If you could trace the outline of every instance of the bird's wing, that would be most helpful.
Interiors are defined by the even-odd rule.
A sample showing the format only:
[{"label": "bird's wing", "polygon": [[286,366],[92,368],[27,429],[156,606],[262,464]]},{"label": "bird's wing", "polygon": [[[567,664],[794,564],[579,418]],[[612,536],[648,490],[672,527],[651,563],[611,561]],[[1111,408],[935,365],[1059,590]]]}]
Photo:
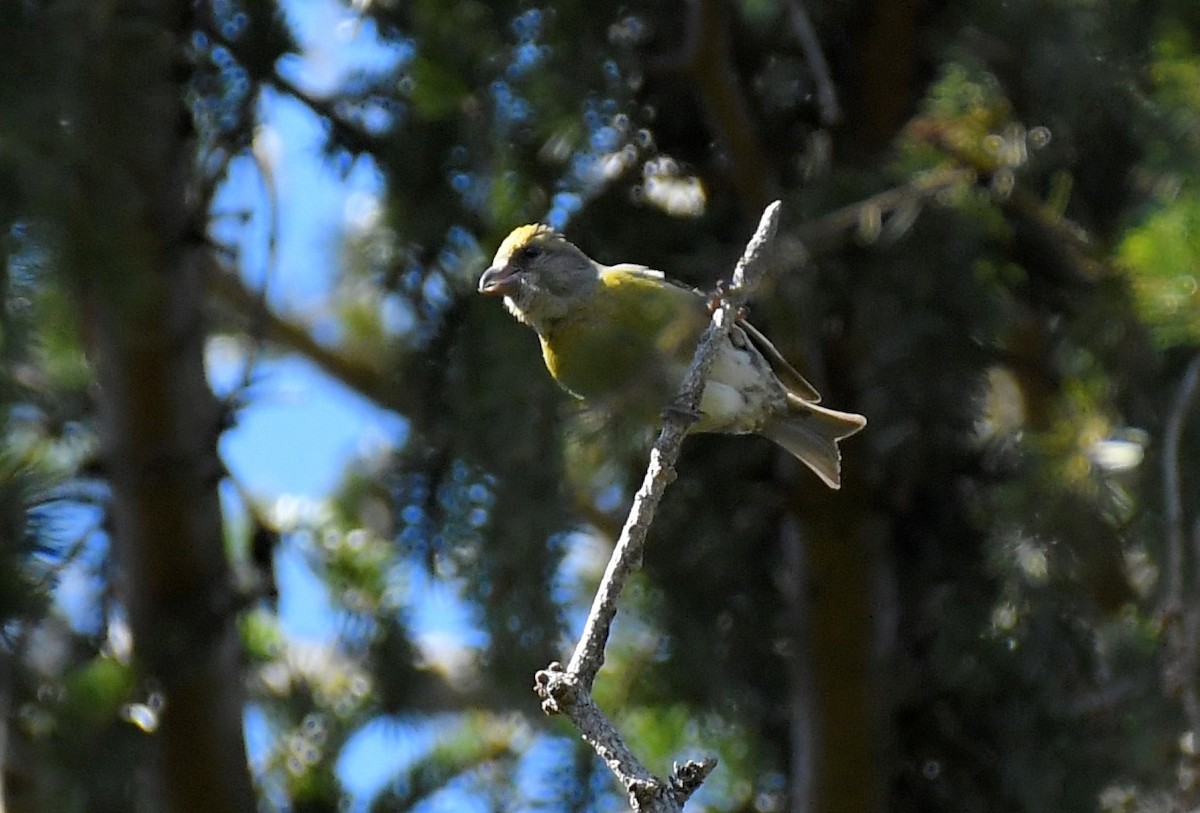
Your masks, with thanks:
[{"label": "bird's wing", "polygon": [[[750,342],[764,358],[787,391],[807,404],[819,403],[821,399],[819,392],[796,370],[783,357],[768,338],[746,320],[740,318],[737,323],[743,330]],[[703,328],[705,310],[699,307],[685,307],[679,315],[688,314],[676,322],[676,331],[668,331],[668,340],[660,342],[668,352],[694,352],[694,342]],[[631,264],[620,264],[605,268],[605,273],[613,273],[655,282],[677,292],[681,296],[680,305],[693,296],[697,303],[708,301],[704,292],[667,277],[660,272],[641,265]],[[683,340],[676,346],[676,340]]]},{"label": "bird's wing", "polygon": [[628,263],[622,263],[616,265],[603,267],[603,273],[627,274],[661,282],[668,282],[669,281],[661,271],[655,270],[643,265]]},{"label": "bird's wing", "polygon": [[659,272],[641,265],[622,264],[603,268],[601,275],[608,302],[620,302],[620,313],[615,317],[631,321],[630,332],[644,332],[653,337],[654,348],[662,357],[684,363],[691,358],[708,319],[704,296],[698,291],[668,278]]},{"label": "bird's wing", "polygon": [[787,362],[767,337],[745,319],[739,319],[737,323],[743,330],[750,341],[767,362],[775,374],[788,392],[809,404],[819,403],[821,397],[818,391],[797,371]]}]

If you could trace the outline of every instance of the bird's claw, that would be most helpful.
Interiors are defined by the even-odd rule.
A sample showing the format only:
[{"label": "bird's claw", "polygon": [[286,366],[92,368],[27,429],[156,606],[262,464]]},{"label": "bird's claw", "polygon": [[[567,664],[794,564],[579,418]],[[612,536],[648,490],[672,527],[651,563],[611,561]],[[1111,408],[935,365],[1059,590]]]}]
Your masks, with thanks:
[{"label": "bird's claw", "polygon": [[664,421],[670,419],[683,420],[689,424],[689,425],[699,420],[701,416],[698,410],[692,408],[681,400],[677,400],[667,405],[663,410],[662,415]]},{"label": "bird's claw", "polygon": [[729,282],[723,279],[718,279],[715,285],[714,291],[708,298],[707,304],[710,314],[720,308],[723,301],[730,294],[730,286]]},{"label": "bird's claw", "polygon": [[[709,313],[712,314],[721,307],[723,302],[731,295],[732,291],[730,283],[723,279],[716,281],[714,292],[709,297],[707,303]],[[748,314],[748,309],[743,305],[739,305],[736,310],[736,316],[738,320],[744,320]]]}]

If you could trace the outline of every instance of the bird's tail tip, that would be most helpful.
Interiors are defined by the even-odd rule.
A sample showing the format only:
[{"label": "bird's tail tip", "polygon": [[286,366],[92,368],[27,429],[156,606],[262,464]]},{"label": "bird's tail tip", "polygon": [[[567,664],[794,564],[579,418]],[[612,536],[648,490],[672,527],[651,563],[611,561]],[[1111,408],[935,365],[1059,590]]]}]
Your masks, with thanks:
[{"label": "bird's tail tip", "polygon": [[840,488],[840,453],[837,443],[863,429],[867,419],[859,414],[840,412],[796,399],[787,413],[770,420],[763,429],[763,434],[788,451],[815,473],[826,485],[835,490]]}]

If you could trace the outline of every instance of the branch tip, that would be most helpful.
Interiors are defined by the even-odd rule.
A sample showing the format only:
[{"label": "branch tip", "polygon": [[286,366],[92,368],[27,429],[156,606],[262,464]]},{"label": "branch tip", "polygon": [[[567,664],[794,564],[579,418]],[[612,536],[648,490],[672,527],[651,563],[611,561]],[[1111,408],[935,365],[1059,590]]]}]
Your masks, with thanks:
[{"label": "branch tip", "polygon": [[718,759],[714,757],[707,757],[698,761],[690,760],[682,764],[674,763],[670,781],[671,791],[677,801],[682,805],[702,784],[708,776],[718,766]]},{"label": "branch tip", "polygon": [[579,685],[577,677],[565,670],[559,662],[552,662],[547,668],[536,673],[534,691],[542,701],[541,706],[543,712],[549,716],[566,713],[577,701]]},{"label": "branch tip", "polygon": [[731,286],[739,301],[744,300],[752,288],[756,286],[765,271],[764,259],[776,235],[782,203],[777,199],[765,208],[755,233],[748,242],[744,251],[734,270]]}]

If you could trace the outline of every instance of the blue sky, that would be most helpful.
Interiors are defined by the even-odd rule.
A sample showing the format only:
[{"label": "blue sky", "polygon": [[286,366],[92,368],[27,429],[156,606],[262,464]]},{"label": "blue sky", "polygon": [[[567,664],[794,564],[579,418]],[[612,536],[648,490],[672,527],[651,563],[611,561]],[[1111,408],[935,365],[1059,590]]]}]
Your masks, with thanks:
[{"label": "blue sky", "polygon": [[[271,307],[313,325],[318,338],[335,323],[323,313],[336,277],[340,240],[370,209],[384,189],[381,178],[369,160],[359,159],[348,169],[334,165],[321,153],[324,135],[321,123],[306,107],[287,97],[268,93],[261,102],[262,126],[254,141],[259,163],[246,159],[235,161],[214,205],[214,234],[237,247],[243,277],[256,289],[266,281]],[[222,457],[235,479],[262,507],[285,506],[302,512],[330,495],[351,463],[401,444],[406,428],[404,420],[334,382],[303,358],[273,356],[258,362],[247,404],[221,442]],[[350,69],[387,65],[396,56],[376,43],[372,28],[332,0],[297,0],[289,4],[289,21],[304,49],[304,57],[287,61],[280,69],[305,90],[318,95],[334,90]],[[300,539],[287,539],[276,557],[281,627],[290,639],[311,642],[330,641],[339,630],[321,579],[309,569]],[[388,726],[372,725],[357,736],[339,762],[339,772],[360,809],[430,738],[417,730],[398,738]],[[463,612],[450,590],[426,583],[413,620],[417,636],[459,636],[468,632]],[[245,371],[246,347],[229,340],[216,340],[208,350],[210,378],[219,394],[240,384]],[[252,710],[247,719],[247,743],[254,763],[272,742],[264,717]],[[273,220],[277,236],[277,254],[272,261],[267,248]],[[273,186],[278,208],[272,213],[267,183]],[[247,223],[232,215],[243,212],[253,215]],[[259,167],[266,167],[271,178],[263,178]]]}]

